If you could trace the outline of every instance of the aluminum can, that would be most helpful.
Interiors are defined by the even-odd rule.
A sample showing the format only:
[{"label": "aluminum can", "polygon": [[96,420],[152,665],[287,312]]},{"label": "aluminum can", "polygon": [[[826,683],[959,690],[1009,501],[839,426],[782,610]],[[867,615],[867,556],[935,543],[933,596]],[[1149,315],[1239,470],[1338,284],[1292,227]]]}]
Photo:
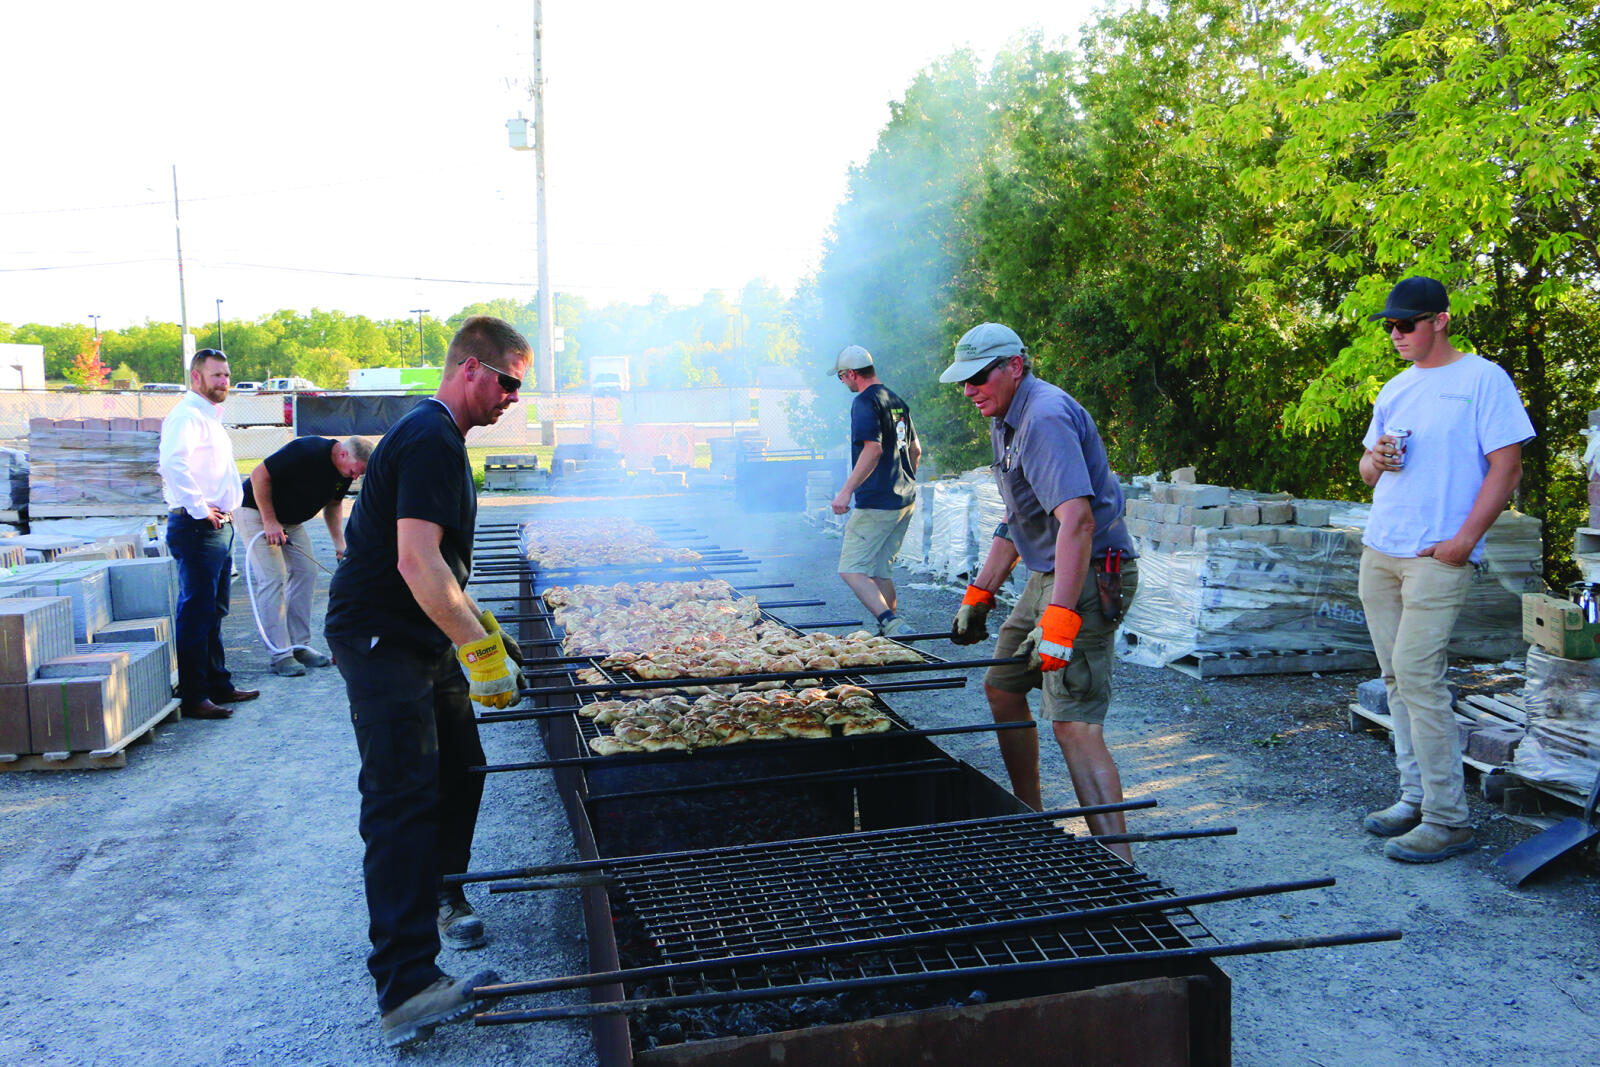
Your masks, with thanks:
[{"label": "aluminum can", "polygon": [[1409,429],[1387,428],[1385,433],[1396,441],[1397,453],[1394,459],[1395,467],[1399,469],[1404,469],[1407,447],[1407,442],[1412,433]]}]

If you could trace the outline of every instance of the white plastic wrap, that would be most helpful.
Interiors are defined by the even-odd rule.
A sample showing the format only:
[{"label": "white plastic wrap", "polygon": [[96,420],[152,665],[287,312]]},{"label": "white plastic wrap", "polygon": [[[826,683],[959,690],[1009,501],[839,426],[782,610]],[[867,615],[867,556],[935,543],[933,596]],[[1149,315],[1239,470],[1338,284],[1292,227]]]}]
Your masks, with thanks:
[{"label": "white plastic wrap", "polygon": [[896,558],[896,563],[914,570],[920,570],[926,567],[929,548],[929,518],[931,494],[926,486],[918,486],[910,522],[906,534]]},{"label": "white plastic wrap", "polygon": [[1564,659],[1534,645],[1527,653],[1525,703],[1528,719],[1527,733],[1517,748],[1511,771],[1531,781],[1560,786],[1586,797],[1600,768],[1600,658],[1581,660]]},{"label": "white plastic wrap", "polygon": [[970,513],[973,503],[973,484],[960,481],[939,481],[931,486],[933,502],[928,563],[929,569],[940,579],[956,581],[961,574],[970,574],[974,565],[970,527]]}]

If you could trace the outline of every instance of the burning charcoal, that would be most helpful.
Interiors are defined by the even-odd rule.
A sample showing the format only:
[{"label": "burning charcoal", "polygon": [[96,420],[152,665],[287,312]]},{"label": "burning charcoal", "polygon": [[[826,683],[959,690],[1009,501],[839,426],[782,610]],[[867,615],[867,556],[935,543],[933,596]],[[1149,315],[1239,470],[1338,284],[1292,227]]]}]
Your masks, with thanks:
[{"label": "burning charcoal", "polygon": [[666,1022],[655,1031],[654,1037],[655,1041],[662,1045],[678,1044],[684,1042],[685,1034],[683,1026],[677,1022]]}]

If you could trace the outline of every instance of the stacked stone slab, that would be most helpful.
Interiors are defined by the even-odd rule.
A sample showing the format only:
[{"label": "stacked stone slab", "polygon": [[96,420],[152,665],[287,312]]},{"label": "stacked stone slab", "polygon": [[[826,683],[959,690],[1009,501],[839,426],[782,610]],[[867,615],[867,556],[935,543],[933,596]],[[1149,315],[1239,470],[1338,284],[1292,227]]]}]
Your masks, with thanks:
[{"label": "stacked stone slab", "polygon": [[[1127,501],[1127,522],[1140,556],[1140,592],[1125,621],[1118,648],[1126,659],[1159,666],[1198,652],[1372,652],[1358,591],[1361,539],[1369,510],[1366,505],[1293,499],[1287,494],[1252,493],[1215,485],[1153,482],[1148,495]],[[1520,594],[1541,587],[1542,549],[1538,521],[1507,511],[1489,532],[1484,561],[1451,641],[1454,654],[1496,657],[1522,655]]]},{"label": "stacked stone slab", "polygon": [[31,514],[112,515],[147,510],[153,515],[166,512],[158,469],[160,419],[136,419],[130,418],[59,420],[36,418],[29,423],[29,502]]},{"label": "stacked stone slab", "polygon": [[29,718],[28,687],[46,663],[72,653],[74,649],[72,604],[65,598],[29,598],[0,598],[0,755],[21,755],[39,751],[33,745]]},{"label": "stacked stone slab", "polygon": [[1600,768],[1600,659],[1567,659],[1533,645],[1527,653],[1525,703],[1528,719],[1527,732],[1517,750],[1511,771],[1528,780],[1561,788],[1579,797],[1586,796]]}]

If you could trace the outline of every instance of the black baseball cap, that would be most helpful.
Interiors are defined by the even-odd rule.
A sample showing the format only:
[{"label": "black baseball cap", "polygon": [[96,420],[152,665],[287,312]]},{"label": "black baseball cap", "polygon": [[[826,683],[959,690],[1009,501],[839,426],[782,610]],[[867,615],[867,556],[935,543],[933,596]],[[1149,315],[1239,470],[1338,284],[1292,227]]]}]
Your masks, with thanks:
[{"label": "black baseball cap", "polygon": [[1385,319],[1401,320],[1414,318],[1421,315],[1448,312],[1449,300],[1445,287],[1435,279],[1419,276],[1404,279],[1391,290],[1383,310],[1369,316],[1367,321],[1374,322]]}]

